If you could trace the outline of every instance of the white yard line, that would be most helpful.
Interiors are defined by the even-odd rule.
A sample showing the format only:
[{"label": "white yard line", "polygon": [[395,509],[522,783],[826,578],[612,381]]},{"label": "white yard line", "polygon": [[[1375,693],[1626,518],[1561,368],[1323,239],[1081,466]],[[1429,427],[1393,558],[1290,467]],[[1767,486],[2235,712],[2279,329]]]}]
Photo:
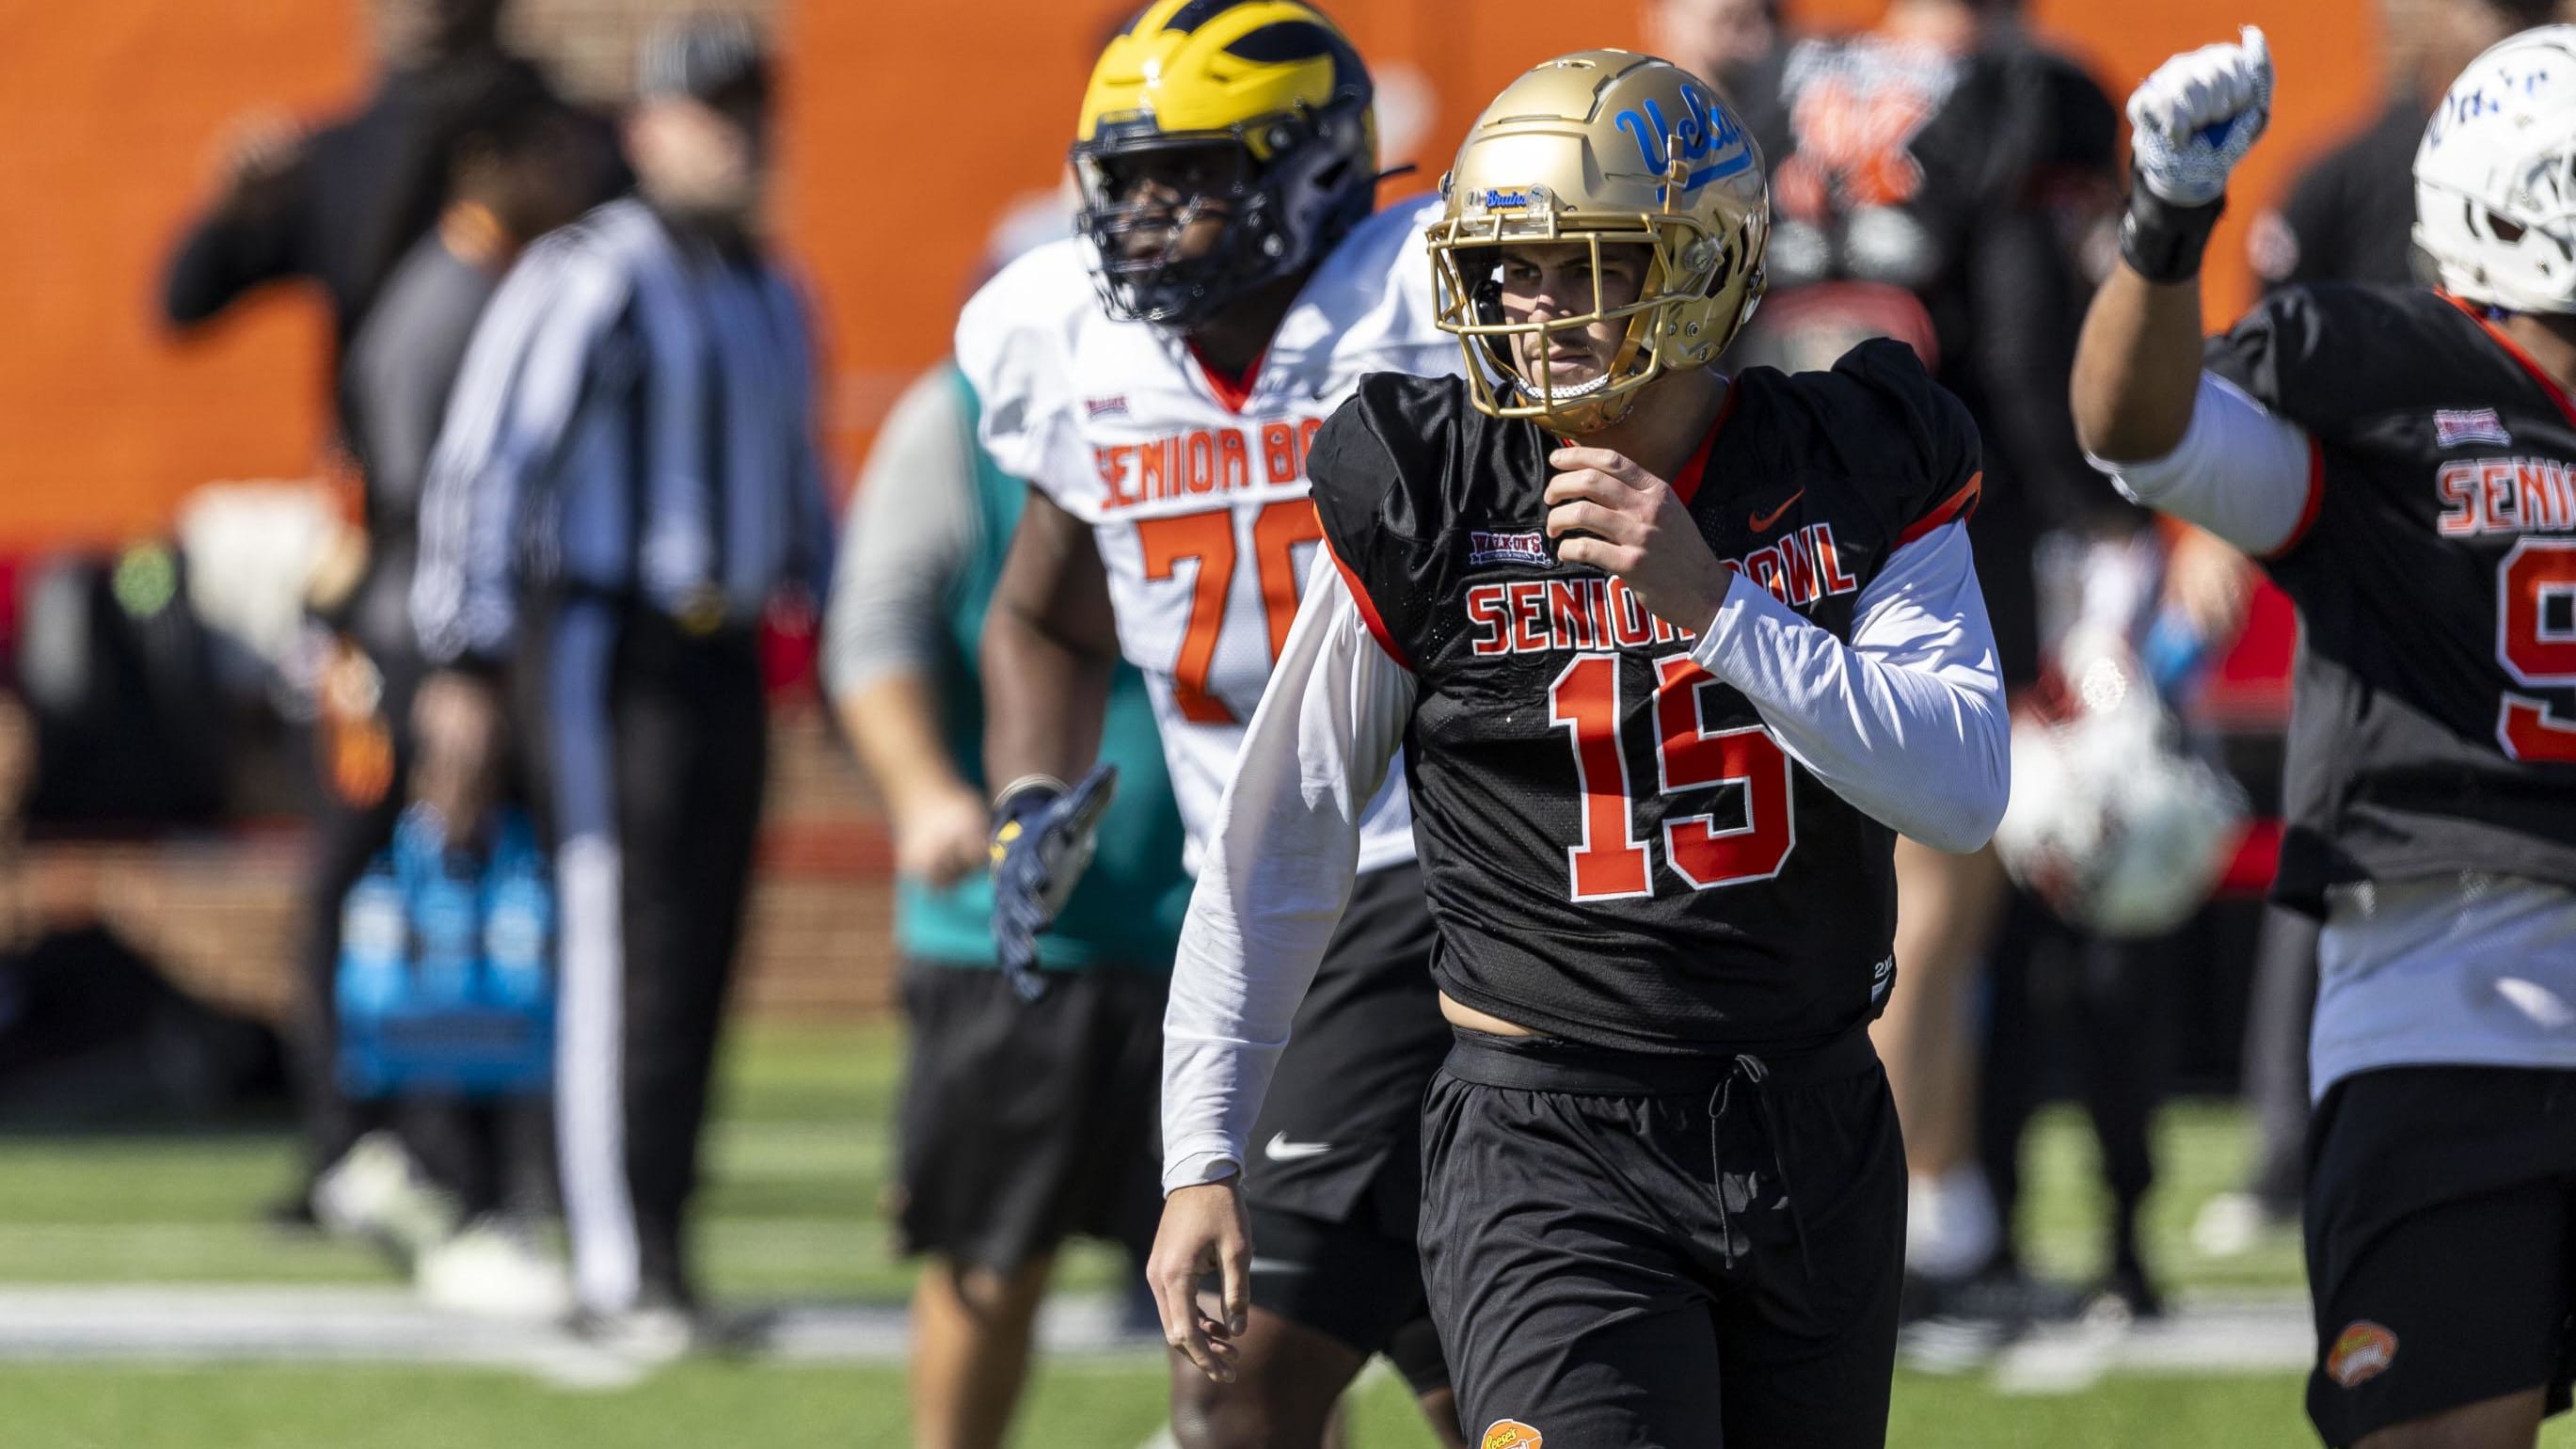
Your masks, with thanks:
[{"label": "white yard line", "polygon": [[2083,1322],[2033,1333],[2004,1350],[1992,1368],[1992,1381],[1999,1392],[2028,1394],[2079,1393],[2107,1374],[2182,1375],[2278,1374],[2299,1372],[2310,1366],[2315,1342],[2307,1300],[2283,1295],[2178,1297],[2161,1320],[2129,1325]]},{"label": "white yard line", "polygon": [[[650,1368],[552,1325],[498,1322],[432,1311],[405,1289],[390,1287],[115,1286],[0,1288],[0,1362],[142,1362],[177,1365],[252,1362],[429,1364],[523,1370],[568,1387],[621,1387],[640,1379]],[[758,1353],[767,1359],[809,1363],[900,1363],[910,1342],[904,1309],[869,1305],[797,1305],[779,1310]],[[1157,1339],[1120,1336],[1117,1304],[1103,1296],[1058,1298],[1040,1316],[1040,1343],[1056,1356],[1155,1358],[1161,1349]]]},{"label": "white yard line", "polygon": [[[112,1286],[0,1287],[0,1362],[132,1362],[195,1366],[243,1362],[420,1364],[518,1370],[568,1388],[621,1388],[645,1376],[651,1368],[550,1325],[500,1323],[430,1311],[405,1289],[389,1286]],[[2141,1325],[2079,1323],[2035,1333],[2004,1349],[1986,1367],[1998,1392],[2023,1394],[2078,1393],[2108,1375],[2294,1374],[2308,1365],[2314,1341],[2305,1300],[2284,1295],[2179,1298],[2166,1319]],[[893,1305],[800,1304],[779,1309],[757,1355],[779,1363],[901,1363],[910,1344],[906,1313]],[[1044,1352],[1105,1368],[1127,1368],[1159,1359],[1158,1341],[1119,1333],[1119,1304],[1105,1294],[1060,1295],[1043,1311],[1038,1335]]]},{"label": "white yard line", "polygon": [[570,1387],[622,1387],[643,1377],[643,1368],[549,1326],[499,1323],[431,1312],[404,1290],[387,1288],[104,1287],[0,1289],[0,1361],[120,1361],[178,1365],[247,1362],[400,1363],[519,1369]]}]

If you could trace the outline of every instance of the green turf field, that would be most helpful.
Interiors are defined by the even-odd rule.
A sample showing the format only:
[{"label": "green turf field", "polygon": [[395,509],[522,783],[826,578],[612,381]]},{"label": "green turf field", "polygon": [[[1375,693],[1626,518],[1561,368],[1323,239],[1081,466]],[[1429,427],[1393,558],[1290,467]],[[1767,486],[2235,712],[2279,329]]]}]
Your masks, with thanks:
[{"label": "green turf field", "polygon": [[[612,1391],[565,1389],[519,1371],[378,1364],[269,1363],[179,1367],[24,1361],[0,1366],[1,1444],[72,1449],[304,1449],[308,1446],[439,1449],[525,1444],[831,1446],[904,1443],[902,1373],[896,1364],[694,1363]],[[884,1031],[768,1029],[746,1034],[731,1057],[702,1246],[714,1295],[741,1302],[900,1302],[907,1280],[880,1223],[897,1047]],[[0,1286],[128,1283],[393,1284],[392,1272],[361,1249],[279,1236],[256,1224],[256,1208],[286,1180],[293,1144],[274,1131],[186,1138],[0,1138]],[[1900,1378],[1891,1442],[1907,1446],[2175,1446],[2214,1449],[2308,1443],[2295,1377],[2284,1373],[2195,1375],[2114,1371],[2074,1393],[2003,1393],[1990,1373]],[[2246,1146],[2239,1122],[2220,1107],[2190,1103],[2168,1113],[2151,1249],[2169,1284],[2186,1296],[2294,1294],[2297,1254],[2286,1240],[2233,1260],[2203,1260],[2187,1244],[2189,1218],[2203,1197],[2233,1181]],[[1161,1422],[1162,1369],[1149,1350],[1057,1359],[1034,1384],[1018,1443],[1050,1449],[1133,1449]],[[2098,1260],[2088,1135],[2072,1113],[2050,1115],[2033,1144],[2030,1243],[2050,1272],[2080,1280]],[[1428,1443],[1399,1385],[1379,1374],[1356,1396],[1352,1442],[1367,1449],[1408,1449]],[[1083,1252],[1068,1267],[1071,1287],[1099,1290],[1120,1270],[1106,1253]],[[2576,1431],[2548,1441],[2576,1447]]]},{"label": "green turf field", "polygon": [[[584,1395],[543,1388],[517,1376],[375,1369],[254,1369],[215,1373],[51,1368],[0,1372],[0,1401],[10,1405],[10,1443],[79,1449],[296,1449],[345,1445],[381,1449],[459,1449],[484,1445],[745,1446],[870,1446],[903,1444],[901,1371],[891,1368],[735,1368],[688,1366],[618,1395]],[[1890,1443],[1932,1449],[2151,1449],[2156,1446],[2296,1445],[2305,1429],[2285,1382],[2253,1378],[2190,1383],[2124,1379],[2081,1397],[2000,1399],[1968,1384],[1908,1377],[1900,1386]],[[1058,1367],[1043,1374],[1024,1408],[1017,1444],[1048,1449],[1132,1449],[1160,1425],[1162,1383],[1148,1368]],[[1431,1444],[1399,1385],[1382,1379],[1364,1393],[1348,1429],[1353,1444],[1375,1449]]]}]

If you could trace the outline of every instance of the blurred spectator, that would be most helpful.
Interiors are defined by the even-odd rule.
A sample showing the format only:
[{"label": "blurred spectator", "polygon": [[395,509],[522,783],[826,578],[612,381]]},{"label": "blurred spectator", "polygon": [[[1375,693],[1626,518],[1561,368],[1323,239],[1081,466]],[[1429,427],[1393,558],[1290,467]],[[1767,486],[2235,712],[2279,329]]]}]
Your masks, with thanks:
[{"label": "blurred spectator", "polygon": [[2249,261],[2267,288],[2327,280],[2402,287],[2415,281],[2409,258],[2415,199],[2412,162],[2435,103],[2470,60],[2509,34],[2555,20],[2559,7],[2551,0],[2382,0],[2387,90],[2377,116],[2302,170],[2279,206],[2260,212],[2248,235]]},{"label": "blurred spectator", "polygon": [[1781,70],[1790,47],[1780,0],[1644,0],[1640,18],[1644,49],[1702,77],[1735,108],[1768,161],[1776,162],[1788,149]]},{"label": "blurred spectator", "polygon": [[[2328,281],[2398,287],[2415,285],[2411,233],[2415,212],[2413,160],[2434,104],[2471,59],[2509,34],[2556,19],[2559,6],[2546,0],[2383,0],[2387,93],[2375,118],[2303,169],[2279,206],[2260,212],[2248,233],[2248,259],[2267,289]],[[2301,912],[2268,905],[2259,937],[2244,1049],[2244,1097],[2256,1129],[2255,1156],[2242,1190],[2213,1196],[2193,1223],[2194,1246],[2216,1256],[2253,1247],[2265,1229],[2296,1226],[2302,1201],[2310,1101],[2307,1062],[2309,1025],[2315,1002],[2318,920]]]},{"label": "blurred spectator", "polygon": [[991,822],[983,770],[982,693],[976,668],[983,619],[1026,494],[1025,484],[1002,474],[974,439],[978,398],[952,364],[917,380],[885,422],[854,501],[830,610],[827,671],[838,714],[885,800],[895,839],[903,1006],[912,1037],[900,1125],[901,1245],[928,1258],[912,1298],[914,1442],[938,1447],[1001,1444],[1024,1379],[1033,1321],[1061,1243],[1078,1232],[1124,1244],[1140,1265],[1151,1246],[1160,1200],[1156,1138],[1162,1009],[1190,881],[1180,868],[1183,836],[1142,676],[1122,664],[1112,686],[1100,757],[1120,769],[1117,794],[1081,883],[1038,947],[1050,988],[1024,1003],[997,969],[986,858]]},{"label": "blurred spectator", "polygon": [[770,156],[770,65],[760,32],[740,17],[683,17],[654,28],[641,48],[639,101],[624,134],[642,195],[611,202],[529,252],[493,299],[470,342],[425,487],[413,613],[434,672],[415,698],[420,791],[451,823],[481,818],[502,738],[500,670],[515,666],[522,756],[554,840],[562,924],[557,1136],[577,1295],[591,1331],[642,1354],[681,1352],[719,1325],[701,1316],[686,1234],[713,1058],[742,920],[766,766],[766,712],[757,629],[776,591],[795,581],[822,597],[832,539],[814,428],[815,381],[805,305],[754,234]]},{"label": "blurred spectator", "polygon": [[500,85],[548,91],[536,69],[500,49],[497,21],[505,0],[366,0],[379,74],[374,92],[362,107],[307,134],[281,115],[257,115],[235,122],[217,202],[185,235],[165,278],[164,309],[171,323],[185,327],[211,318],[260,283],[301,276],[321,285],[332,311],[335,347],[347,345],[392,266],[435,221],[445,194],[448,141],[459,114]]},{"label": "blurred spectator", "polygon": [[[430,229],[448,200],[460,141],[489,145],[495,115],[547,107],[570,119],[535,68],[502,52],[496,31],[503,0],[368,0],[369,20],[380,74],[375,93],[361,109],[306,136],[281,117],[255,117],[236,124],[218,201],[183,239],[166,277],[163,310],[176,326],[203,322],[261,283],[301,276],[319,283],[332,310],[335,356],[349,347],[392,265]],[[308,1136],[308,1179],[275,1210],[282,1222],[313,1221],[312,1183],[376,1122],[341,1096],[333,1069],[328,1028],[341,896],[388,829],[395,750],[379,706],[388,684],[403,690],[413,677],[386,614],[387,591],[379,586],[360,597],[374,602],[358,643],[367,655],[345,654],[325,673],[316,734],[326,785],[303,951],[307,1037],[301,1076]],[[380,585],[405,569],[416,479],[429,447],[416,422],[406,434],[387,411],[372,442],[353,439],[376,465],[409,471],[389,495],[371,481],[366,514],[378,548],[371,566],[363,549],[344,549],[326,591],[347,591],[351,571],[368,567]],[[435,336],[413,339],[407,326],[378,337],[379,355],[401,360],[416,339],[415,378],[442,393],[455,361]],[[369,1153],[380,1187],[350,1199],[382,1206],[410,1197],[401,1153]],[[558,175],[573,208],[606,195],[607,173],[597,168]],[[370,381],[353,368],[341,371],[334,402],[353,434],[351,392]],[[457,329],[471,324],[472,309],[443,319]],[[407,1222],[434,1223],[440,1214],[403,1213]]]},{"label": "blurred spectator", "polygon": [[[408,612],[422,479],[472,328],[520,249],[572,218],[606,169],[592,126],[542,91],[498,80],[457,116],[448,164],[448,201],[436,224],[395,268],[349,346],[344,389],[351,438],[367,485],[363,558],[341,597],[320,601],[341,642],[325,681],[316,738],[327,788],[307,926],[304,984],[308,999],[307,1112],[315,1165],[325,1170],[313,1194],[326,1222],[345,1230],[386,1231],[373,1213],[426,1227],[433,1241],[412,1244],[422,1291],[440,1305],[525,1316],[564,1306],[561,1278],[500,1215],[506,1205],[525,1211],[548,1199],[544,1172],[523,1170],[532,1154],[542,1161],[543,1128],[520,1112],[429,1099],[386,1105],[346,1101],[337,1087],[333,997],[343,899],[374,856],[387,847],[408,794],[409,710],[423,669]],[[350,1154],[363,1135],[390,1125],[399,1132]],[[438,1195],[431,1205],[405,1203],[422,1191]]]},{"label": "blurred spectator", "polygon": [[[1802,41],[1789,50],[1778,81],[1786,135],[1772,152],[1775,224],[1767,259],[1771,296],[1729,355],[1734,363],[1817,369],[1869,335],[1905,339],[1976,417],[1984,444],[1984,494],[1971,535],[2008,686],[2026,689],[2040,674],[2036,557],[2043,534],[2125,536],[2138,517],[2085,468],[2064,399],[2077,325],[2092,283],[2079,258],[2117,203],[2115,107],[2083,70],[2027,37],[2006,0],[1897,0],[1876,30],[1851,37]],[[1976,1155],[1977,1059],[1970,994],[1999,919],[2007,887],[1990,851],[1958,857],[1899,841],[1898,987],[1875,1033],[1904,1122],[1910,1178],[1908,1313],[1934,1310],[2006,1262],[1999,1211]]]}]

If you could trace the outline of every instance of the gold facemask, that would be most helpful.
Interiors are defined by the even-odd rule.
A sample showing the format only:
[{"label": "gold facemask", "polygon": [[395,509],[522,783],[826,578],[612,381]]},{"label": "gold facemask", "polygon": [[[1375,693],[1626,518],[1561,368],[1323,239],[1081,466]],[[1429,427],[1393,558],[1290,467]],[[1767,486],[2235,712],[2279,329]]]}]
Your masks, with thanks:
[{"label": "gold facemask", "polygon": [[[1641,391],[1666,372],[1710,364],[1759,305],[1769,212],[1762,157],[1738,119],[1704,83],[1668,62],[1616,49],[1572,53],[1540,65],[1506,88],[1476,121],[1443,183],[1445,216],[1427,231],[1438,298],[1437,326],[1459,338],[1474,405],[1494,417],[1538,419],[1562,433],[1591,433],[1624,417]],[[1501,247],[1566,242],[1591,245],[1595,296],[1589,311],[1516,323],[1504,319],[1497,299]],[[1603,377],[1558,390],[1542,366],[1533,381],[1514,364],[1514,341],[1532,358],[1543,352],[1547,334],[1623,319],[1627,324],[1622,345]],[[1615,309],[1599,305],[1600,248],[1621,244],[1652,249],[1639,298]]]}]

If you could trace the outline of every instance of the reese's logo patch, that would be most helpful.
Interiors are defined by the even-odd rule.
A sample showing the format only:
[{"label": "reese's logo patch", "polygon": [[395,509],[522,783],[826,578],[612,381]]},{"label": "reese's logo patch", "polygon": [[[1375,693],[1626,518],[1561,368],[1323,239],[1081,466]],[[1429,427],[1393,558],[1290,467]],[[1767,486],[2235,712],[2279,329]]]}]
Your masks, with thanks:
[{"label": "reese's logo patch", "polygon": [[2390,1368],[2399,1346],[2398,1336],[2384,1326],[2367,1320],[2358,1320],[2345,1328],[2336,1338],[2325,1362],[2325,1374],[2342,1388],[2352,1389]]},{"label": "reese's logo patch", "polygon": [[1489,1426],[1479,1442],[1479,1449],[1541,1449],[1542,1437],[1539,1431],[1531,1425],[1512,1419],[1499,1419]]}]

